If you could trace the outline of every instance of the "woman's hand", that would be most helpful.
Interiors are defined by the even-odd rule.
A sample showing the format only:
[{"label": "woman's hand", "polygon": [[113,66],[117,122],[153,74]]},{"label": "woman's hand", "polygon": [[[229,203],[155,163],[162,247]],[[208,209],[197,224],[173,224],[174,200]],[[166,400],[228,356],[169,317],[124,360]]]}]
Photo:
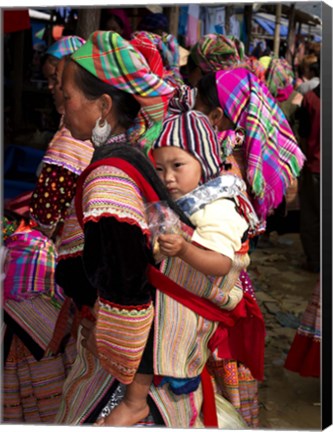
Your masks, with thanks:
[{"label": "woman's hand", "polygon": [[90,320],[86,318],[83,318],[81,322],[81,334],[83,338],[81,342],[82,346],[84,347],[91,352],[94,356],[98,358],[98,354],[95,335],[95,323]]},{"label": "woman's hand", "polygon": [[158,238],[158,242],[160,247],[160,251],[163,255],[172,257],[173,256],[178,256],[182,255],[185,251],[187,247],[188,243],[181,235],[177,234],[161,234]]}]

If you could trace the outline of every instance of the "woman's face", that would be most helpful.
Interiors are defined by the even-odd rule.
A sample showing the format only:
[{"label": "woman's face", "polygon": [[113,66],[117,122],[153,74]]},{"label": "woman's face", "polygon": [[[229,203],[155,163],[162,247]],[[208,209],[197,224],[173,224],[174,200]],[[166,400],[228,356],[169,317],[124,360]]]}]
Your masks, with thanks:
[{"label": "woman's face", "polygon": [[64,105],[65,111],[64,122],[74,138],[82,140],[89,140],[91,137],[93,128],[94,128],[97,120],[101,115],[100,99],[92,100],[87,99],[74,80],[76,68],[78,67],[73,61],[69,61],[65,66],[62,78],[62,87],[64,99]]}]

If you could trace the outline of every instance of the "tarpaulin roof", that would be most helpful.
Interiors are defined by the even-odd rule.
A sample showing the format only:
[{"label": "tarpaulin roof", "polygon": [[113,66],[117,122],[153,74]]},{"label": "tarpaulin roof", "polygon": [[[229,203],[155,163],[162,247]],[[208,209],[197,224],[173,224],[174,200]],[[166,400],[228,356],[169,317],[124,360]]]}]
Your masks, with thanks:
[{"label": "tarpaulin roof", "polygon": [[[266,19],[262,17],[254,16],[254,21],[258,23],[268,34],[273,36],[275,31],[275,24],[273,21]],[[285,25],[280,25],[280,36],[286,37],[288,34],[288,29]]]}]

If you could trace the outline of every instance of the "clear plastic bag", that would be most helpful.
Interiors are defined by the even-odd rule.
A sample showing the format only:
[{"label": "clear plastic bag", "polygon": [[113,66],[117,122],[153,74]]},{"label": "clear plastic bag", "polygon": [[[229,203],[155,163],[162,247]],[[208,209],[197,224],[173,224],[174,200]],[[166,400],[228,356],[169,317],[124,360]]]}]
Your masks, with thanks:
[{"label": "clear plastic bag", "polygon": [[158,237],[162,234],[181,234],[181,224],[179,216],[168,206],[167,202],[163,201],[157,201],[159,202],[150,203],[146,204],[145,209],[147,217],[148,225],[151,235],[151,245],[154,255],[159,253]]}]

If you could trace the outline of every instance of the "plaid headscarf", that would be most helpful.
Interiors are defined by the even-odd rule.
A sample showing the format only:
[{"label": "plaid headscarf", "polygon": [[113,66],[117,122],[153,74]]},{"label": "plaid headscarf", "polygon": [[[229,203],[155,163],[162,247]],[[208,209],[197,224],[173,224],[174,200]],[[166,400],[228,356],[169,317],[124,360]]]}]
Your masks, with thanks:
[{"label": "plaid headscarf", "polygon": [[255,75],[256,75],[259,80],[264,83],[266,83],[266,69],[262,63],[256,58],[252,56],[248,57],[246,57],[245,61],[248,66],[249,70]]},{"label": "plaid headscarf", "polygon": [[166,84],[160,77],[152,73],[146,60],[142,54],[137,50],[133,46],[130,42],[122,38],[118,33],[111,31],[95,31],[90,36],[86,43],[71,56],[73,60],[90,73],[102,81],[118,89],[133,95],[136,100],[140,103],[141,109],[137,121],[137,130],[141,131],[136,135],[140,136],[138,143],[146,153],[161,131],[163,119],[166,113],[168,101],[174,91],[174,89]]},{"label": "plaid headscarf", "polygon": [[47,49],[46,54],[48,54],[59,59],[63,58],[64,56],[72,54],[86,42],[83,38],[76,36],[66,36],[61,38],[54,43]]},{"label": "plaid headscarf", "polygon": [[219,102],[226,115],[238,127],[242,127],[245,131],[245,151],[247,179],[254,197],[254,206],[260,218],[265,219],[270,211],[278,206],[292,180],[299,174],[304,162],[305,157],[299,148],[286,118],[281,110],[273,99],[265,85],[262,85],[255,75],[243,68],[225,71],[218,71],[215,76]]},{"label": "plaid headscarf", "polygon": [[224,36],[226,35],[212,33],[202,36],[197,43],[193,45],[190,51],[190,55],[197,66],[205,73],[212,72],[223,69],[228,69],[233,67],[236,65],[244,67],[245,63],[244,46],[240,40],[234,36]]},{"label": "plaid headscarf", "polygon": [[159,137],[155,142],[152,149],[155,149],[170,146],[176,147],[184,150],[190,153],[200,162],[202,169],[202,175],[201,182],[205,183],[212,178],[217,176],[220,173],[222,162],[220,155],[220,146],[217,137],[211,125],[207,116],[197,111],[187,111],[187,112],[170,116],[164,121],[162,131]]},{"label": "plaid headscarf", "polygon": [[164,75],[164,70],[163,61],[159,51],[154,41],[148,36],[153,34],[151,33],[145,32],[136,32],[132,34],[132,38],[130,42],[134,47],[137,50],[142,53],[146,60],[152,72],[157,75],[162,79]]},{"label": "plaid headscarf", "polygon": [[137,31],[132,34],[133,38],[146,38],[150,40],[157,48],[162,59],[164,70],[163,79],[172,85],[176,87],[183,84],[183,81],[180,73],[179,66],[180,55],[179,52],[179,44],[176,38],[171,34],[163,33],[163,35],[161,36],[151,32],[145,31]]},{"label": "plaid headscarf", "polygon": [[280,102],[287,100],[293,91],[294,74],[291,66],[286,60],[282,58],[277,58],[272,58],[266,71],[266,84],[270,91],[273,96]]}]

